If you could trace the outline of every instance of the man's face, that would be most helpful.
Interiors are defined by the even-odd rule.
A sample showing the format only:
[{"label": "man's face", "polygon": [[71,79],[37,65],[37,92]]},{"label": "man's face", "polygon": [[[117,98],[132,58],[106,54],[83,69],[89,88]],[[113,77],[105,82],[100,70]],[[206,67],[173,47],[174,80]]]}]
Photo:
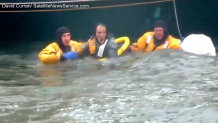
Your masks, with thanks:
[{"label": "man's face", "polygon": [[65,46],[69,46],[70,41],[71,37],[71,34],[69,33],[64,33],[62,36],[62,41]]},{"label": "man's face", "polygon": [[106,27],[101,25],[99,25],[96,29],[96,36],[97,38],[100,43],[104,43],[106,38]]},{"label": "man's face", "polygon": [[164,34],[164,29],[161,27],[157,27],[154,29],[155,37],[159,40],[161,40],[163,38]]}]

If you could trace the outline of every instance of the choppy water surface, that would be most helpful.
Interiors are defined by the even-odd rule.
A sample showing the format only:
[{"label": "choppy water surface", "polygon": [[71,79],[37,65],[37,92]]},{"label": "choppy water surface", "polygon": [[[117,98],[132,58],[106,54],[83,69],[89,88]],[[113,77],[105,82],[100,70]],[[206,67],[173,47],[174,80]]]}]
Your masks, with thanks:
[{"label": "choppy water surface", "polygon": [[15,56],[4,55],[0,55],[0,123],[22,123],[26,122],[41,123],[119,123],[123,122],[128,123],[218,123],[218,75],[217,58],[201,56],[197,56],[185,53],[172,51],[162,51],[160,52],[155,52],[138,57],[141,54],[134,54],[115,60],[108,61],[101,63],[88,59],[81,61],[71,62],[63,64],[48,66],[39,65],[36,55],[25,56],[13,55]]}]

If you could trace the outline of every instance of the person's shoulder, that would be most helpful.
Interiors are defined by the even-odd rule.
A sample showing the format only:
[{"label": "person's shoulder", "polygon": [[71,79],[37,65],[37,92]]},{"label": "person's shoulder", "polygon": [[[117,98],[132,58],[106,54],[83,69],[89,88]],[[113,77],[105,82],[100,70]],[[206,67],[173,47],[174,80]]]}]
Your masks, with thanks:
[{"label": "person's shoulder", "polygon": [[53,43],[48,44],[48,46],[55,46],[56,47],[60,45],[56,42],[51,42]]},{"label": "person's shoulder", "polygon": [[48,44],[47,45],[45,48],[46,49],[55,48],[53,49],[58,49],[59,48],[59,44],[56,42],[52,42]]},{"label": "person's shoulder", "polygon": [[150,35],[154,35],[154,32],[152,31],[147,31],[149,32],[145,32],[143,35],[145,36]]},{"label": "person's shoulder", "polygon": [[91,40],[95,39],[95,35],[91,35],[87,42],[88,44]]},{"label": "person's shoulder", "polygon": [[150,31],[143,33],[141,37],[141,38],[144,37],[145,38],[149,36],[153,36],[154,34],[154,32]]},{"label": "person's shoulder", "polygon": [[94,33],[93,35],[91,35],[89,39],[94,39],[95,37]]},{"label": "person's shoulder", "polygon": [[70,40],[69,44],[71,45],[72,44],[78,43],[78,42],[74,40]]},{"label": "person's shoulder", "polygon": [[111,33],[108,34],[106,40],[107,38],[108,42],[115,43],[115,38],[113,34]]},{"label": "person's shoulder", "polygon": [[180,43],[180,39],[172,36],[173,35],[169,35],[168,39],[170,40],[168,41],[179,41]]},{"label": "person's shoulder", "polygon": [[114,37],[114,35],[112,33],[108,33],[107,35],[107,39],[115,38]]},{"label": "person's shoulder", "polygon": [[69,44],[70,46],[74,46],[78,44],[79,44],[79,42],[74,40],[70,40]]},{"label": "person's shoulder", "polygon": [[176,38],[171,35],[170,34],[167,40],[169,43],[176,44],[181,44],[181,42],[179,38]]}]

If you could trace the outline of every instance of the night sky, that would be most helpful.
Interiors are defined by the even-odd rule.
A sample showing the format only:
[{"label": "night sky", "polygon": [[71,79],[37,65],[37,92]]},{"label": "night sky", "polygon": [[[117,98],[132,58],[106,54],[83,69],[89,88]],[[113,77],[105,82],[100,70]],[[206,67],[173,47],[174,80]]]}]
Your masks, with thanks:
[{"label": "night sky", "polygon": [[[1,8],[0,19],[1,36],[0,41],[1,39],[0,51],[13,50],[18,45],[24,45],[27,47],[36,42],[45,42],[46,46],[50,40],[50,42],[55,41],[55,32],[58,27],[62,26],[66,26],[70,28],[72,33],[72,39],[76,40],[85,41],[94,33],[94,24],[101,22],[105,23],[107,25],[108,31],[114,34],[116,38],[123,36],[128,36],[131,40],[133,42],[143,34],[147,31],[153,30],[153,26],[155,21],[159,19],[164,19],[167,23],[168,29],[171,34],[176,37],[179,38],[178,30],[177,29],[174,11],[173,2],[166,2],[164,3],[150,4],[133,6],[112,8],[98,9],[76,10],[67,11],[51,12],[41,12],[19,13],[7,13],[1,12],[6,10],[9,11],[9,9],[5,9]],[[217,4],[218,2],[214,0],[177,0],[176,4],[179,23],[182,36],[186,36],[193,33],[202,33],[207,35],[211,37],[216,47],[218,44],[218,38],[217,33],[218,21],[217,10],[218,12]],[[111,1],[106,1],[75,3],[73,4],[86,4],[90,7],[113,5],[131,3],[155,1],[156,0],[109,0]],[[155,18],[154,14],[157,8],[161,8],[161,15]],[[24,0],[10,0],[10,2],[27,2]],[[1,0],[1,3],[9,2],[9,0],[5,1]]]}]

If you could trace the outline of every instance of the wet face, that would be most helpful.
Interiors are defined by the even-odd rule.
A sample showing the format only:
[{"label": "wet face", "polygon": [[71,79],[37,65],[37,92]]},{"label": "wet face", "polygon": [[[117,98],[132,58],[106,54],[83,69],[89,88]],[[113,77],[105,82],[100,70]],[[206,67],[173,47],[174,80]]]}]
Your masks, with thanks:
[{"label": "wet face", "polygon": [[106,27],[101,25],[99,25],[98,27],[97,25],[96,32],[96,36],[99,42],[99,43],[103,44],[104,43],[106,38],[106,32],[107,34],[106,29]]},{"label": "wet face", "polygon": [[64,33],[62,36],[62,41],[65,46],[69,46],[70,41],[71,37],[71,34],[69,33]]},{"label": "wet face", "polygon": [[155,37],[159,40],[161,40],[163,38],[164,34],[164,29],[161,27],[157,27],[154,29]]}]

